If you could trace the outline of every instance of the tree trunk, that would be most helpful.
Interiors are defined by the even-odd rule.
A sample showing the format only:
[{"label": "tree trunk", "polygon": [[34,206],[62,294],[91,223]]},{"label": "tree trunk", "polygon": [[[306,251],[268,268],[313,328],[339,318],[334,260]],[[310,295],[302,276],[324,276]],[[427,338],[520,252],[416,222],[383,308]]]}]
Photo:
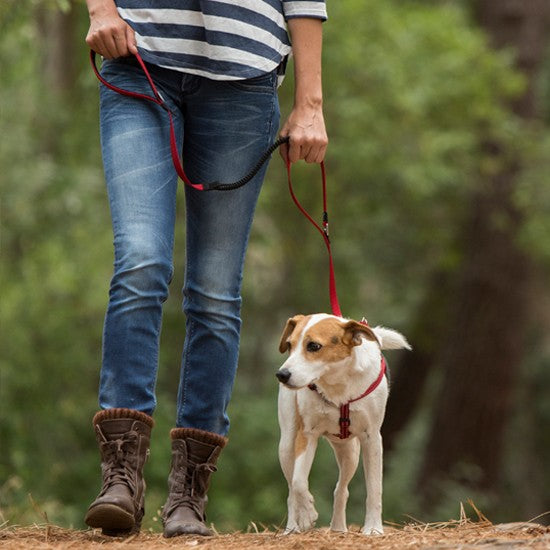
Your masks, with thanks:
[{"label": "tree trunk", "polygon": [[416,313],[416,322],[410,332],[406,335],[408,340],[413,343],[413,353],[405,352],[399,355],[399,360],[394,364],[390,362],[390,392],[382,432],[385,453],[391,453],[395,446],[397,439],[414,416],[423,398],[427,381],[434,365],[436,352],[439,348],[439,341],[443,327],[448,319],[449,297],[453,295],[454,274],[448,270],[439,269],[432,275],[424,301]]},{"label": "tree trunk", "polygon": [[77,55],[81,54],[80,50],[76,49],[79,13],[71,1],[70,9],[65,12],[42,5],[37,7],[35,18],[40,42],[42,57],[40,68],[44,83],[49,90],[59,95],[69,96],[74,87],[78,72],[78,60]]},{"label": "tree trunk", "polygon": [[[472,218],[464,231],[465,257],[453,314],[448,321],[446,338],[441,342],[440,367],[443,371],[443,382],[435,408],[425,456],[418,480],[419,489],[429,506],[439,500],[440,480],[449,478],[479,489],[495,489],[499,480],[503,442],[522,362],[525,329],[529,320],[528,293],[530,270],[529,261],[515,241],[522,222],[522,213],[516,208],[514,197],[518,175],[522,167],[518,155],[496,143],[487,143],[482,146],[488,155],[500,168],[492,175],[485,177],[472,201]],[[511,108],[519,116],[529,120],[536,115],[534,78],[541,63],[546,39],[546,26],[550,3],[546,0],[513,1],[501,0],[479,0],[477,14],[480,24],[485,28],[494,47],[513,47],[517,53],[517,67],[524,72],[528,82],[526,91]]]},{"label": "tree trunk", "polygon": [[34,12],[34,19],[39,39],[39,45],[36,71],[41,88],[37,94],[40,107],[35,123],[35,134],[40,145],[40,152],[53,158],[60,152],[70,117],[75,116],[75,107],[80,99],[76,84],[79,68],[78,59],[82,52],[78,47],[78,11],[70,1],[70,9],[66,12],[47,4],[37,5]]}]

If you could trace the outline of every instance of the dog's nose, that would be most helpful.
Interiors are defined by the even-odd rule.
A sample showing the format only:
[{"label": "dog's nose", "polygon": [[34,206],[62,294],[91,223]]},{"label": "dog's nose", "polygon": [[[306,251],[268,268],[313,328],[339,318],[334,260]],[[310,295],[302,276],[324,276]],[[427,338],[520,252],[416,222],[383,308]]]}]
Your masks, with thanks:
[{"label": "dog's nose", "polygon": [[275,375],[276,375],[277,379],[282,383],[287,383],[291,376],[291,375],[290,371],[286,368],[281,368],[283,369],[278,370]]}]

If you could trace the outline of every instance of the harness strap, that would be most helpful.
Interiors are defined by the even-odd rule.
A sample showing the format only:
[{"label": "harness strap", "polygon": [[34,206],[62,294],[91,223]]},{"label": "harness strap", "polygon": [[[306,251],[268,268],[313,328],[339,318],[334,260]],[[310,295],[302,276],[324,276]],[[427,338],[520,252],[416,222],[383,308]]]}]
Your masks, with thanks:
[{"label": "harness strap", "polygon": [[[387,366],[385,358],[382,354],[379,374],[376,380],[366,389],[364,393],[342,405],[339,408],[340,412],[339,423],[340,430],[339,434],[332,434],[341,439],[347,439],[350,435],[349,429],[351,422],[349,415],[349,405],[365,397],[374,391],[380,384],[386,372]],[[317,386],[311,383],[308,387],[310,390],[315,391],[328,403],[336,407],[338,406],[329,401],[319,393]]]}]

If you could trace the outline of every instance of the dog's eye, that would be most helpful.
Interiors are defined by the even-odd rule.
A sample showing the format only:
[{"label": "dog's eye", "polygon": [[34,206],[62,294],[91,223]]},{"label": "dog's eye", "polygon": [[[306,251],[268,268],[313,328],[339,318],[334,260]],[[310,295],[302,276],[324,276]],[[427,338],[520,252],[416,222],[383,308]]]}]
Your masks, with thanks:
[{"label": "dog's eye", "polygon": [[306,348],[308,352],[315,352],[319,351],[322,347],[322,345],[316,342],[309,342]]}]

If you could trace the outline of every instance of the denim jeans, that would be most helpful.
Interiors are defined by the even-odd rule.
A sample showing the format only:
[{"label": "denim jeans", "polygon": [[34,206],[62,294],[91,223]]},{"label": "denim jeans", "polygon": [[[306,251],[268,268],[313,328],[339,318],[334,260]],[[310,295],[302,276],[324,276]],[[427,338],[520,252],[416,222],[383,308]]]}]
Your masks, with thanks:
[{"label": "denim jeans", "polygon": [[[114,235],[115,260],[104,327],[99,402],[101,408],[124,407],[152,414],[156,405],[155,391],[162,309],[173,273],[173,254],[177,177],[170,155],[168,116],[163,109],[150,102],[122,96],[102,86],[100,94],[100,121],[102,152]],[[186,322],[177,405],[177,426],[198,428],[225,435],[229,428],[227,410],[237,368],[241,321],[241,287],[244,259],[255,207],[265,173],[265,166],[251,182],[237,190],[202,192],[185,186],[186,232],[186,263],[183,306]],[[245,81],[217,81],[149,65],[153,79],[174,114],[177,139],[181,147],[186,174],[194,182],[231,182],[239,179],[250,170],[274,139],[278,128],[279,114],[275,72]],[[142,93],[151,93],[140,67],[131,58],[104,62],[102,75],[115,86]]]}]

